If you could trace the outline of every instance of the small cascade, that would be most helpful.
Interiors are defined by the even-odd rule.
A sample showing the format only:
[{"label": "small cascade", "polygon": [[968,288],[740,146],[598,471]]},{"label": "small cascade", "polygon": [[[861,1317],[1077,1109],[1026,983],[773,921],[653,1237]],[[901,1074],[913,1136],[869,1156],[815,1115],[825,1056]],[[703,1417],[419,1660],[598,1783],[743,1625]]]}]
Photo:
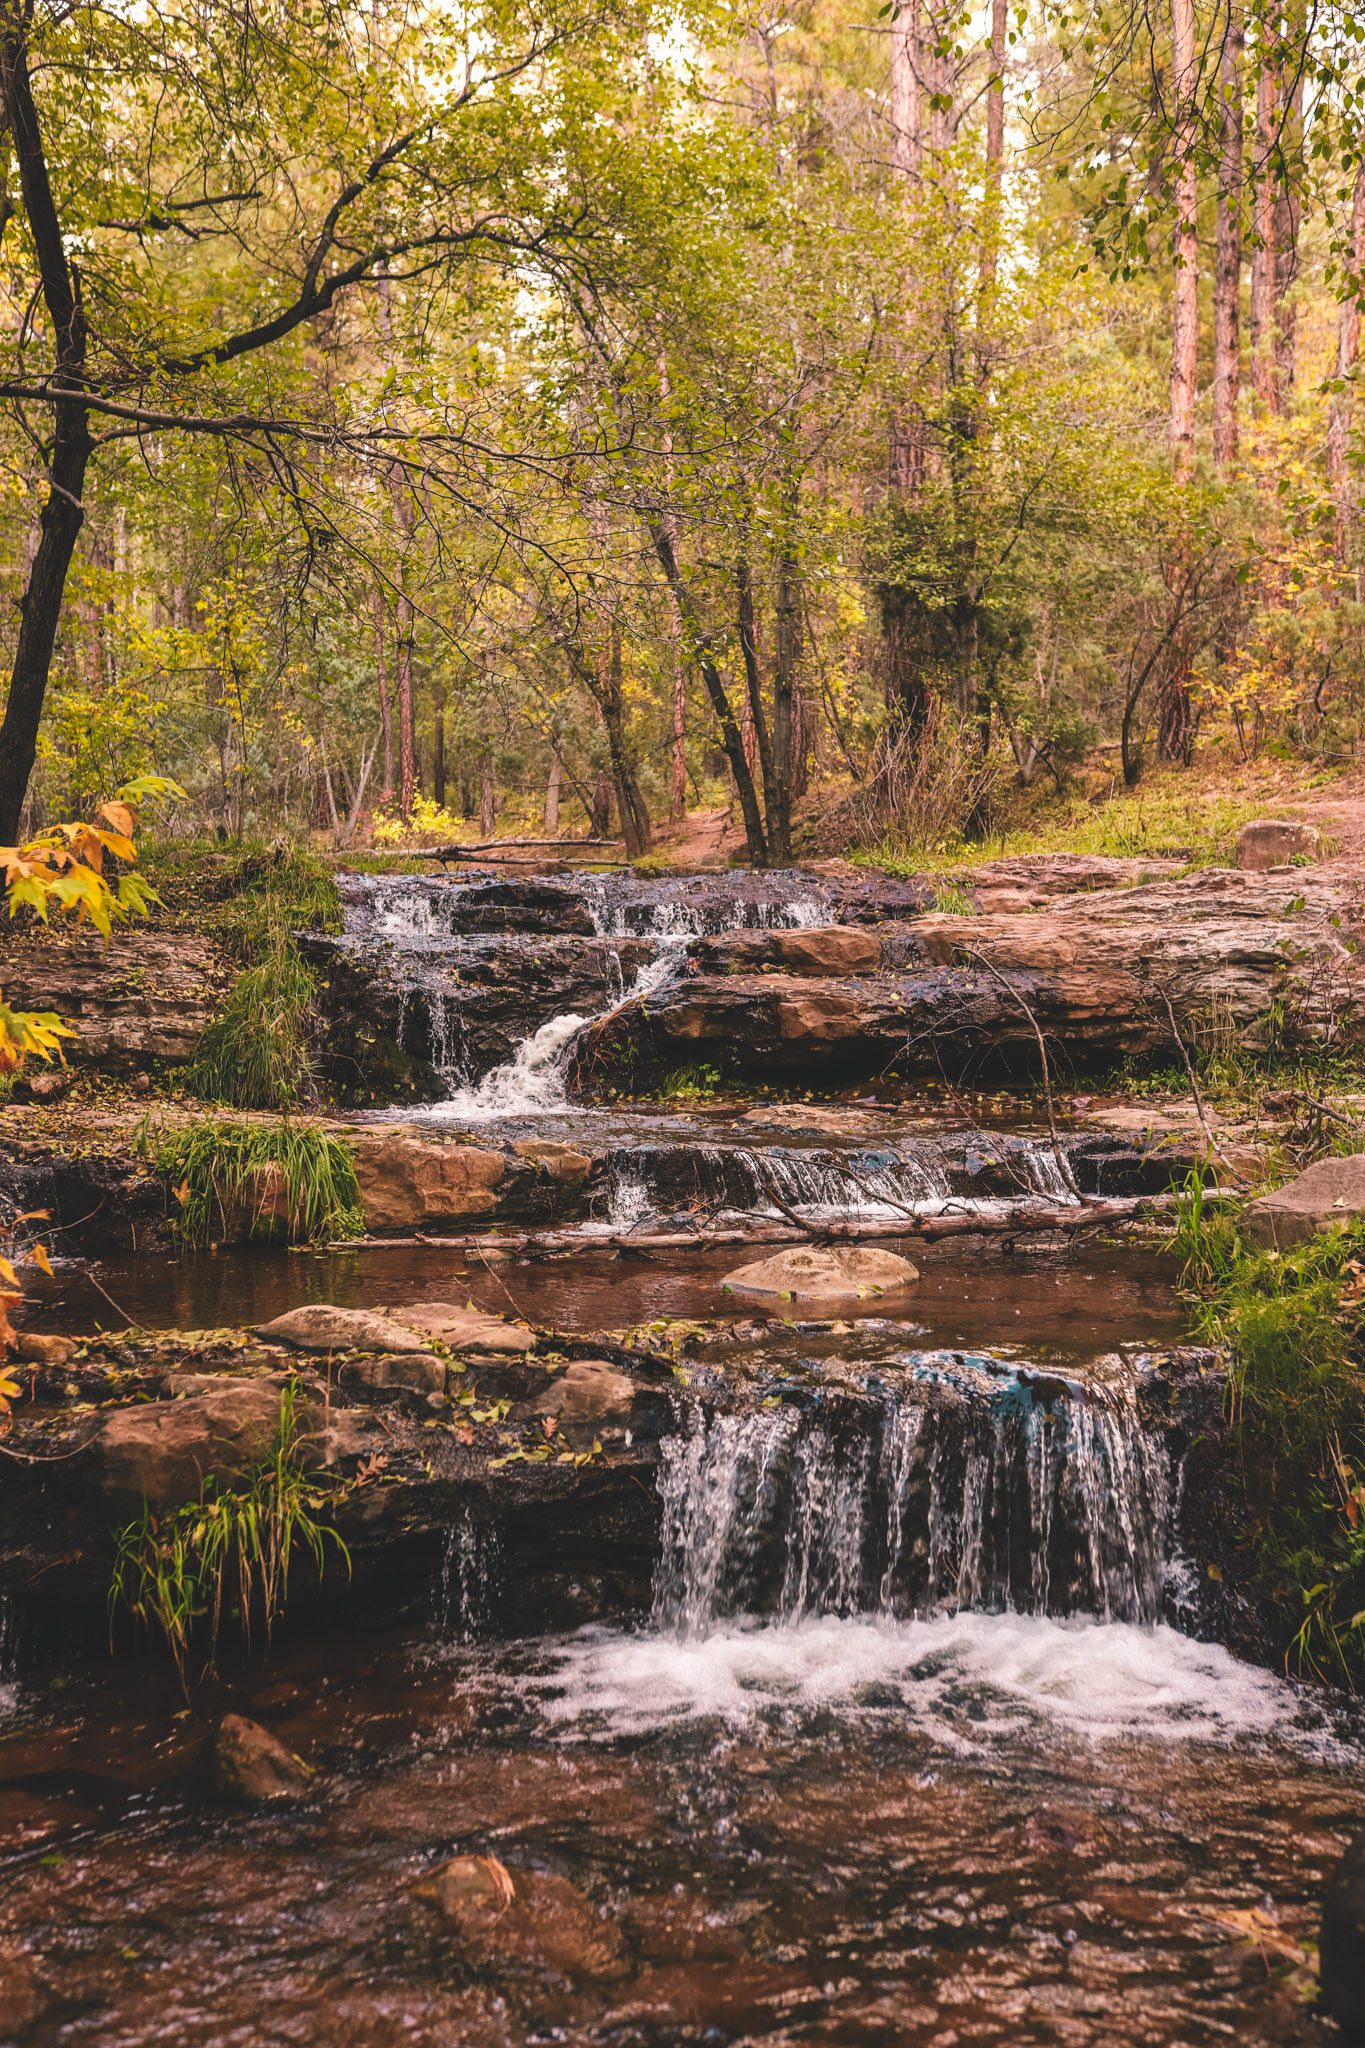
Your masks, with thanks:
[{"label": "small cascade", "polygon": [[565,1078],[569,1049],[585,1018],[572,1012],[549,1019],[521,1042],[511,1060],[490,1070],[478,1083],[456,1088],[441,1106],[443,1116],[472,1123],[539,1114],[566,1107]]},{"label": "small cascade", "polygon": [[1044,1200],[1053,1205],[1077,1201],[1073,1169],[1046,1138],[964,1131],[939,1137],[907,1137],[894,1146],[836,1148],[828,1144],[801,1147],[790,1142],[762,1147],[702,1140],[633,1145],[613,1155],[607,1185],[604,1216],[617,1228],[684,1212],[722,1219],[732,1215],[777,1217],[789,1209],[811,1222],[893,1223],[898,1219],[967,1210],[998,1211],[1003,1204]]},{"label": "small cascade", "polygon": [[1167,1449],[1141,1423],[1134,1394],[1105,1387],[1059,1391],[995,1362],[925,1355],[907,1384],[864,1400],[792,1402],[738,1416],[691,1409],[680,1432],[665,1443],[659,1477],[664,1529],[653,1604],[658,1627],[692,1637],[731,1617],[762,1614],[793,1623],[815,1616],[873,1612],[897,1617],[969,1609],[1153,1623],[1160,1615],[1172,1501]]},{"label": "small cascade", "polygon": [[463,1511],[447,1534],[435,1604],[435,1617],[439,1633],[448,1641],[467,1642],[486,1632],[495,1615],[500,1562],[496,1531],[492,1525],[476,1522],[467,1509]]}]

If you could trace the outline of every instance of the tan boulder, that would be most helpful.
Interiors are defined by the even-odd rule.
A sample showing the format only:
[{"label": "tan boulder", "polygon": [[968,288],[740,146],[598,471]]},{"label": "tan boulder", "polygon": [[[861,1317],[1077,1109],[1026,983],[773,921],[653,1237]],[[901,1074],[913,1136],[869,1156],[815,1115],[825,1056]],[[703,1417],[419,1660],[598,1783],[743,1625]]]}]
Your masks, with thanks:
[{"label": "tan boulder", "polygon": [[1268,819],[1249,822],[1239,831],[1236,854],[1236,866],[1242,870],[1263,871],[1284,865],[1294,860],[1314,862],[1319,858],[1321,847],[1320,833],[1312,825],[1288,819]]},{"label": "tan boulder", "polygon": [[421,1393],[441,1393],[446,1390],[449,1368],[444,1359],[431,1352],[402,1352],[404,1353],[367,1354],[349,1363],[345,1370],[345,1379],[379,1390],[401,1389]]},{"label": "tan boulder", "polygon": [[457,1353],[481,1353],[490,1355],[523,1356],[534,1341],[534,1333],[528,1326],[515,1324],[502,1317],[466,1306],[437,1300],[404,1305],[395,1315],[403,1324],[427,1339],[438,1341]]},{"label": "tan boulder", "polygon": [[1307,1241],[1318,1233],[1365,1221],[1365,1154],[1320,1159],[1285,1186],[1246,1205],[1240,1218],[1244,1234],[1256,1245],[1284,1249]]},{"label": "tan boulder", "polygon": [[14,1363],[54,1366],[63,1366],[78,1348],[78,1340],[58,1335],[50,1335],[20,1330],[15,1335],[10,1348],[10,1361]]},{"label": "tan boulder", "polygon": [[279,1429],[282,1384],[274,1378],[225,1381],[210,1392],[193,1392],[185,1399],[143,1404],[110,1412],[100,1427],[98,1442],[102,1458],[104,1491],[129,1503],[144,1499],[153,1507],[197,1499],[209,1474],[226,1484],[238,1480],[269,1455]]},{"label": "tan boulder", "polygon": [[269,1342],[316,1353],[351,1351],[379,1353],[416,1352],[425,1348],[416,1328],[397,1316],[364,1309],[348,1309],[329,1304],[307,1304],[292,1310],[259,1327],[258,1334]]},{"label": "tan boulder", "polygon": [[625,1430],[631,1426],[637,1397],[636,1381],[610,1362],[599,1360],[576,1360],[555,1376],[548,1391],[536,1404],[539,1413],[555,1417],[566,1440],[573,1445],[590,1444],[594,1436],[606,1431]]},{"label": "tan boulder", "polygon": [[910,1261],[875,1246],[856,1245],[835,1247],[797,1246],[734,1270],[722,1284],[729,1292],[796,1302],[827,1305],[904,1291],[918,1280],[918,1270]]},{"label": "tan boulder", "polygon": [[561,1186],[570,1191],[575,1191],[582,1187],[592,1170],[593,1162],[591,1156],[565,1143],[547,1140],[532,1139],[518,1142],[512,1147],[517,1156],[539,1167]]},{"label": "tan boulder", "polygon": [[373,1234],[395,1233],[490,1217],[496,1212],[498,1191],[507,1174],[508,1160],[502,1151],[399,1134],[360,1135],[355,1141],[356,1173],[368,1231]]},{"label": "tan boulder", "polygon": [[465,1854],[441,1866],[414,1883],[411,1896],[436,1913],[458,1947],[464,1966],[475,1974],[499,1980],[533,1979],[570,1984],[610,1981],[627,1974],[621,1931],[567,1880],[552,1873],[502,1864],[497,1858]]}]

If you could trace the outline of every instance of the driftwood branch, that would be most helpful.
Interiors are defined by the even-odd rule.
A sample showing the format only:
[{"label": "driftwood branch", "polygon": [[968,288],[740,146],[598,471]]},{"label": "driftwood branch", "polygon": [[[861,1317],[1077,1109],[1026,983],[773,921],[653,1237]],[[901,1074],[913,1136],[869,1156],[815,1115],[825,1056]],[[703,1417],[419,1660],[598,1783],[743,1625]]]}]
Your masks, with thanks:
[{"label": "driftwood branch", "polygon": [[568,853],[611,850],[623,847],[624,842],[618,838],[600,839],[556,838],[503,839],[487,842],[448,845],[443,847],[411,849],[423,857],[445,863],[492,856],[514,857],[519,853],[540,850]]},{"label": "driftwood branch", "polygon": [[1044,1036],[1033,1009],[1019,989],[986,957],[973,948],[964,948],[965,955],[985,969],[1018,1006],[1032,1030],[1040,1056],[1042,1085],[1047,1119],[1054,1157],[1064,1184],[1074,1195],[1079,1193],[1069,1160],[1063,1150],[1055,1117],[1048,1056]]}]

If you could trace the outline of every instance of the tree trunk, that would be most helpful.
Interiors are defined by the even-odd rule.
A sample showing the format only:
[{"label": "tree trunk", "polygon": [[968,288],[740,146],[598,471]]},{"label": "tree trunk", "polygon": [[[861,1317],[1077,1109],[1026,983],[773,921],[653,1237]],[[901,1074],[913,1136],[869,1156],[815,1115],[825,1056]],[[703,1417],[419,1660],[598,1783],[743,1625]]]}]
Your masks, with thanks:
[{"label": "tree trunk", "polygon": [[1277,395],[1273,347],[1273,329],[1276,286],[1276,160],[1278,113],[1278,82],[1263,48],[1258,55],[1256,110],[1256,181],[1253,220],[1255,240],[1251,265],[1250,336],[1253,391],[1259,405],[1267,411],[1277,410]]},{"label": "tree trunk", "polygon": [[433,691],[432,724],[432,790],[434,803],[441,808],[445,806],[446,791],[445,732],[446,702],[444,689],[438,686]]},{"label": "tree trunk", "polygon": [[380,716],[383,773],[379,800],[381,804],[391,803],[394,795],[394,768],[393,721],[385,640],[385,619],[382,595],[377,581],[372,590],[372,609],[375,645],[377,682]]},{"label": "tree trunk", "polygon": [[1238,443],[1238,406],[1240,387],[1241,202],[1243,167],[1242,65],[1244,33],[1237,0],[1230,0],[1220,59],[1220,154],[1214,285],[1213,458],[1218,473],[1225,474],[1236,458]]},{"label": "tree trunk", "polygon": [[760,766],[766,803],[770,811],[775,780],[772,746],[763,704],[750,566],[747,557],[741,556],[736,566],[737,610],[738,633],[746,680],[745,709],[747,714],[742,721],[745,757],[752,775],[755,752]]},{"label": "tree trunk", "polygon": [[764,867],[769,863],[766,833],[750,769],[744,753],[743,739],[708,639],[702,631],[680,571],[672,541],[665,525],[656,518],[648,519],[648,529],[667,584],[676,599],[685,643],[695,656],[720,729],[722,746],[732,773],[744,823],[747,853],[753,866]]},{"label": "tree trunk", "polygon": [[485,752],[480,763],[480,829],[483,839],[488,840],[493,837],[496,823],[496,788],[492,752]]},{"label": "tree trunk", "polygon": [[399,733],[400,813],[405,822],[411,818],[416,790],[416,758],[413,689],[413,608],[406,593],[401,593],[397,605],[398,640],[397,665]]},{"label": "tree trunk", "polygon": [[791,817],[795,771],[795,700],[801,651],[801,583],[794,543],[796,489],[791,490],[784,518],[784,532],[777,567],[773,716],[773,783],[767,806],[768,857],[777,865],[789,866],[792,858]]},{"label": "tree trunk", "polygon": [[[75,397],[55,403],[48,494],[41,514],[40,533],[20,607],[20,623],[4,717],[0,727],[0,842],[13,843],[19,838],[24,805],[33,764],[68,573],[84,517],[83,489],[92,448],[86,405]],[[55,342],[52,384],[78,392],[84,379],[87,333],[78,274],[69,261],[47,169],[41,130],[31,88],[25,30],[27,11],[10,0],[0,10],[0,93],[13,144],[25,211]]]},{"label": "tree trunk", "polygon": [[1365,263],[1365,163],[1357,166],[1353,195],[1350,256],[1339,317],[1335,379],[1338,387],[1331,396],[1327,441],[1327,466],[1335,513],[1335,550],[1338,561],[1344,565],[1350,561],[1355,508],[1354,480],[1348,458],[1354,372],[1358,361],[1361,321],[1360,292]]},{"label": "tree trunk", "polygon": [[1294,7],[1286,24],[1291,53],[1279,80],[1278,95],[1283,110],[1281,142],[1283,173],[1275,205],[1275,303],[1274,374],[1277,410],[1286,411],[1295,385],[1297,310],[1290,295],[1298,273],[1298,246],[1301,205],[1299,178],[1303,123],[1303,67],[1296,53],[1307,30],[1302,7]]},{"label": "tree trunk", "polygon": [[544,811],[544,827],[547,837],[558,836],[560,828],[560,798],[563,770],[561,759],[557,750],[552,755],[547,778]]},{"label": "tree trunk", "polygon": [[[921,85],[923,61],[921,0],[901,0],[890,20],[890,40],[892,165],[905,219],[914,219],[922,166],[923,144]],[[903,497],[912,494],[922,479],[923,465],[922,435],[902,404],[892,413],[889,441],[889,475],[892,492]]]},{"label": "tree trunk", "polygon": [[[667,596],[669,639],[671,656],[670,817],[675,822],[682,821],[686,810],[686,761],[685,746],[686,676],[683,656],[681,622],[676,600],[670,588]],[[666,352],[661,344],[658,359],[666,486],[671,494],[673,476],[673,442],[669,412],[670,392]],[[676,524],[669,513],[666,518],[676,553]]]},{"label": "tree trunk", "polygon": [[990,44],[990,82],[988,87],[985,177],[985,200],[980,268],[982,302],[990,301],[996,278],[999,245],[1005,114],[1004,85],[1008,20],[1008,0],[992,0]]},{"label": "tree trunk", "polygon": [[1194,15],[1193,0],[1172,0],[1173,60],[1176,123],[1174,139],[1176,174],[1174,245],[1174,287],[1169,432],[1173,475],[1177,485],[1187,485],[1192,479],[1194,463],[1194,419],[1198,337],[1197,200]]}]

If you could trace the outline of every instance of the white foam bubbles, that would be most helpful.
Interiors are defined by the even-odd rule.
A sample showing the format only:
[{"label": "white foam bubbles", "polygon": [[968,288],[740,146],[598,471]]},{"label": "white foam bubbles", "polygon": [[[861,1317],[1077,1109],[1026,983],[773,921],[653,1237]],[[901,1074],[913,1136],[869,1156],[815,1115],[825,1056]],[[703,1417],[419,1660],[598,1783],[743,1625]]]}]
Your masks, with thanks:
[{"label": "white foam bubbles", "polygon": [[545,1719],[565,1733],[601,1738],[641,1734],[698,1720],[740,1726],[770,1716],[803,1718],[834,1708],[842,1714],[892,1715],[957,1750],[1054,1728],[1091,1741],[1174,1739],[1222,1743],[1267,1735],[1293,1719],[1295,1689],[1214,1645],[1199,1643],[1170,1628],[1022,1615],[963,1612],[903,1621],[878,1616],[816,1618],[794,1626],[741,1624],[717,1628],[702,1639],[592,1628],[556,1646],[551,1668],[534,1681]]}]

